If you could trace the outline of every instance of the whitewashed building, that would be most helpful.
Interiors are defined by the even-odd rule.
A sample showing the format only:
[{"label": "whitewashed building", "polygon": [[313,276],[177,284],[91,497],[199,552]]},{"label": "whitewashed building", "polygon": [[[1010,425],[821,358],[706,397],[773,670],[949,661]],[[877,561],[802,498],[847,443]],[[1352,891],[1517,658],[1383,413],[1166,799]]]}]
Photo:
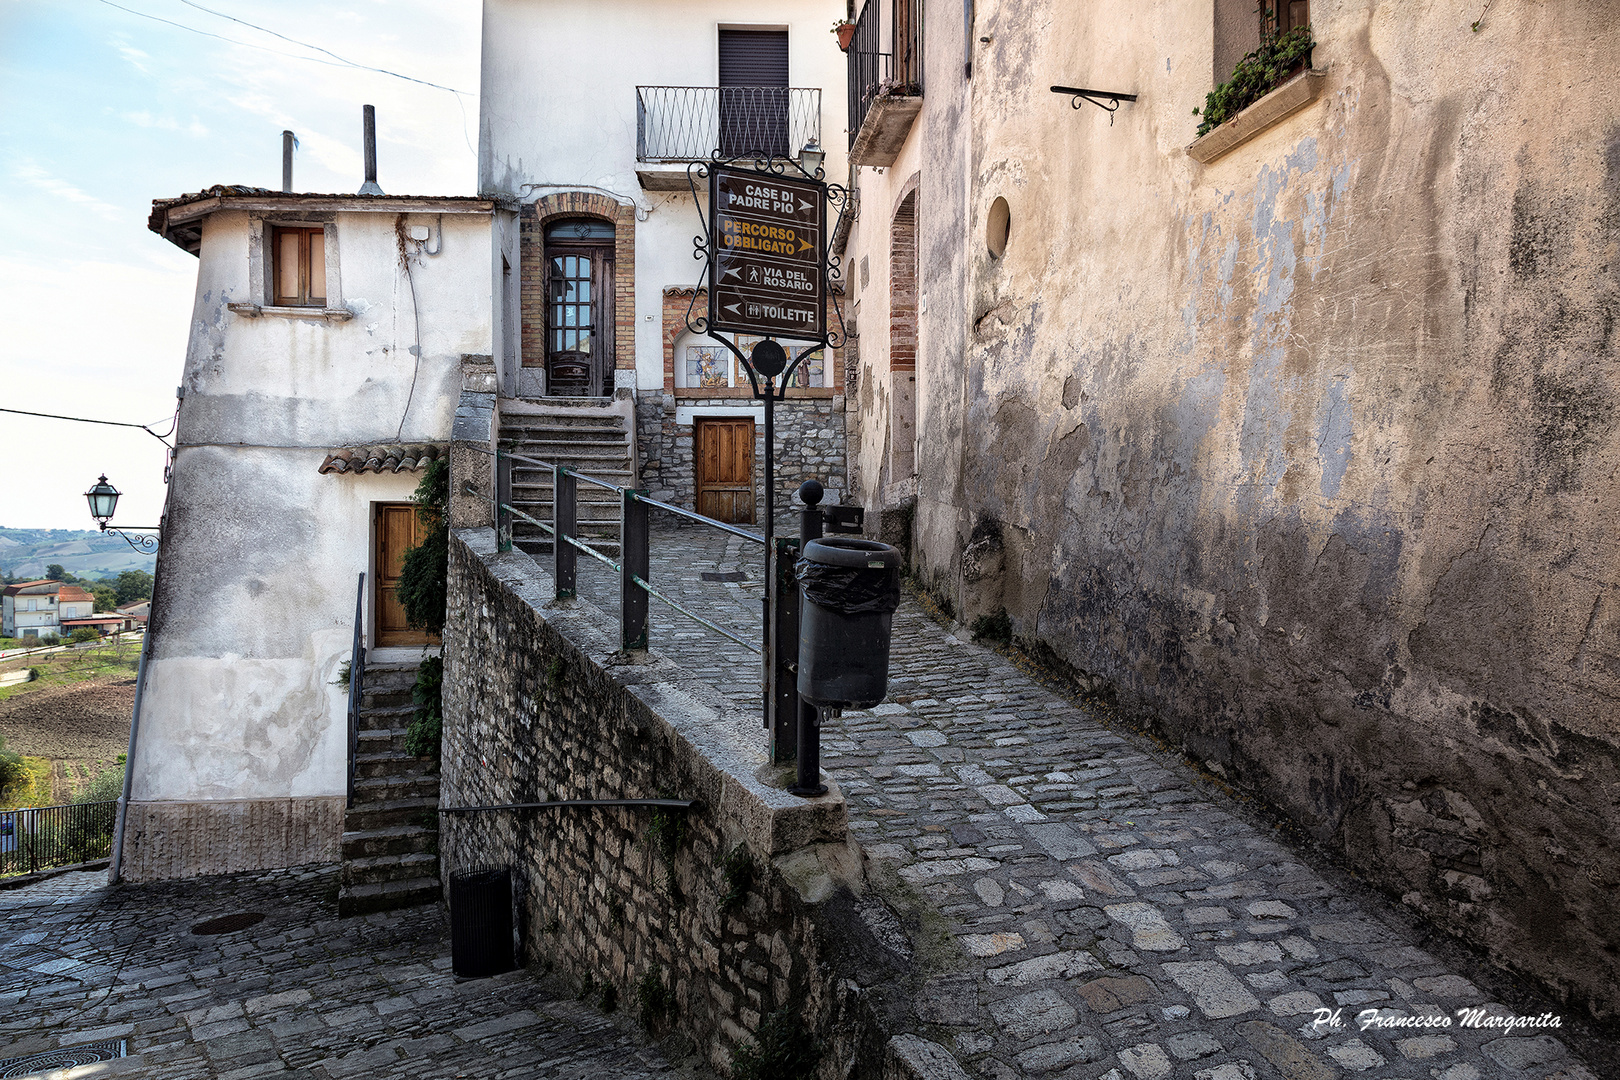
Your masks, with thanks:
[{"label": "whitewashed building", "polygon": [[138,880],[337,861],[344,828],[348,703],[339,668],[350,656],[358,599],[366,646],[420,650],[426,638],[405,624],[389,578],[419,526],[409,501],[425,467],[446,448],[464,365],[487,366],[491,342],[491,219],[497,204],[488,198],[301,194],[240,187],[217,187],[155,203],[149,227],[199,260],[196,299],[184,369],[172,477],[162,536],[119,868],[124,879]]},{"label": "whitewashed building", "polygon": [[[763,453],[762,408],[725,347],[685,331],[687,309],[705,305],[692,240],[703,228],[686,174],[689,162],[759,150],[797,158],[807,144],[826,148],[825,175],[837,182],[846,177],[845,60],[830,29],[847,11],[842,0],[719,0],[674,4],[644,0],[488,0],[484,6],[479,190],[487,196],[517,199],[522,210],[497,218],[499,286],[496,307],[502,426],[527,453],[638,483],[659,497],[737,522],[757,522]],[[777,413],[778,490],[815,476],[835,502],[844,489],[841,356],[814,356]],[[554,424],[582,422],[595,409],[602,446],[595,457],[566,457]]]}]

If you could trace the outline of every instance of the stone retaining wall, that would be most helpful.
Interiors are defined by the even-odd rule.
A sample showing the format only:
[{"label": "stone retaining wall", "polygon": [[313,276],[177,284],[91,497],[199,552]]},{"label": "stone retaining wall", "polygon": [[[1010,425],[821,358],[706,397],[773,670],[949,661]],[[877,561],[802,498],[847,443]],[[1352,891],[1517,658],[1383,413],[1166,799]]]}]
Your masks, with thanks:
[{"label": "stone retaining wall", "polygon": [[443,807],[568,799],[672,797],[699,800],[701,806],[683,818],[624,808],[509,811],[444,816],[440,858],[445,875],[486,867],[511,866],[522,962],[571,977],[593,1000],[637,1013],[654,1033],[682,1032],[716,1068],[729,1072],[732,1052],[779,1009],[802,1018],[824,1049],[819,1076],[912,1076],[910,1041],[888,1041],[877,1018],[882,985],[905,977],[906,962],[878,940],[885,918],[864,890],[860,849],[847,835],[844,801],[834,783],[828,796],[808,803],[783,791],[784,770],[767,768],[757,717],[737,715],[722,698],[655,653],[618,653],[612,622],[589,602],[555,603],[550,577],[523,553],[496,554],[493,530],[462,527],[451,534],[449,619],[445,631]]}]

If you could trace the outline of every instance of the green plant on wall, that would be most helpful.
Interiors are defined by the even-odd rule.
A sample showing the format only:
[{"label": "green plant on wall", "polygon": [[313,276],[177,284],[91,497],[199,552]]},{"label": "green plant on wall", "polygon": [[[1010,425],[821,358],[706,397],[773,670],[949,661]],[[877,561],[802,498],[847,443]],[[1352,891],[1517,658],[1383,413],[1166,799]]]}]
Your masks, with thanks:
[{"label": "green plant on wall", "polygon": [[450,478],[448,461],[442,458],[429,463],[413,496],[420,522],[428,529],[423,542],[406,551],[396,593],[411,627],[435,634],[442,632],[445,620],[448,570],[448,524],[446,520]]},{"label": "green plant on wall", "polygon": [[1192,112],[1202,118],[1196,134],[1202,137],[1275,88],[1302,64],[1308,64],[1314,42],[1309,25],[1280,34],[1266,34],[1259,47],[1239,61],[1230,79],[1210,92],[1203,107]]},{"label": "green plant on wall", "polygon": [[799,1009],[791,1006],[767,1015],[762,1021],[752,1041],[740,1045],[732,1052],[731,1080],[806,1080],[813,1075],[821,1056],[820,1048],[804,1023]]},{"label": "green plant on wall", "polygon": [[742,907],[755,878],[755,868],[754,861],[746,846],[740,843],[727,855],[722,868],[725,890],[719,900],[718,906],[721,913],[728,914]]},{"label": "green plant on wall", "polygon": [[675,1014],[676,1002],[674,990],[666,984],[662,966],[655,965],[643,975],[637,986],[638,1015],[642,1026],[650,1031],[659,1030],[671,1020]]},{"label": "green plant on wall", "polygon": [[426,657],[420,663],[412,693],[415,710],[407,725],[405,741],[407,752],[419,757],[432,757],[437,761],[441,754],[443,661],[440,657]]}]

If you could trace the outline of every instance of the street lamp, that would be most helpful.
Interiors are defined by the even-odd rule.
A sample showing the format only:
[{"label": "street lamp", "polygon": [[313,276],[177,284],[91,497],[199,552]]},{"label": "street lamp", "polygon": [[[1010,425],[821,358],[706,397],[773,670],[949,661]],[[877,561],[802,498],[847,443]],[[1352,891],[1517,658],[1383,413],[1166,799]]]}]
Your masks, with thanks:
[{"label": "street lamp", "polygon": [[159,530],[155,527],[130,527],[134,532],[147,535],[132,535],[129,530],[110,528],[108,522],[114,515],[117,503],[121,493],[108,481],[106,475],[102,474],[95,485],[85,493],[91,515],[98,523],[100,531],[120,536],[134,549],[140,552],[149,553],[156,551],[159,543]]},{"label": "street lamp", "polygon": [[800,157],[801,168],[808,175],[819,178],[821,174],[821,168],[826,155],[816,139],[811,138],[801,150]]}]

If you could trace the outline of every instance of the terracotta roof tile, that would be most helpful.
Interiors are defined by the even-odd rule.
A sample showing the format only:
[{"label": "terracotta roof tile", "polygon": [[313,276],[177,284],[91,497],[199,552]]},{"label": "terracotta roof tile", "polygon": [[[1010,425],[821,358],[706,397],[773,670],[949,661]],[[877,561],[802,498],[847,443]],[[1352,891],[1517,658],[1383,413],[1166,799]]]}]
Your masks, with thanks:
[{"label": "terracotta roof tile", "polygon": [[70,585],[63,585],[58,592],[59,602],[72,602],[93,601],[94,597],[91,593],[78,586]]},{"label": "terracotta roof tile", "polygon": [[24,590],[44,585],[57,584],[53,579],[40,579],[38,580],[15,583],[4,588],[3,595],[17,595]]},{"label": "terracotta roof tile", "polygon": [[319,468],[321,474],[337,473],[346,474],[414,472],[424,470],[431,462],[449,454],[447,444],[390,444],[361,447],[335,448],[330,451]]}]

